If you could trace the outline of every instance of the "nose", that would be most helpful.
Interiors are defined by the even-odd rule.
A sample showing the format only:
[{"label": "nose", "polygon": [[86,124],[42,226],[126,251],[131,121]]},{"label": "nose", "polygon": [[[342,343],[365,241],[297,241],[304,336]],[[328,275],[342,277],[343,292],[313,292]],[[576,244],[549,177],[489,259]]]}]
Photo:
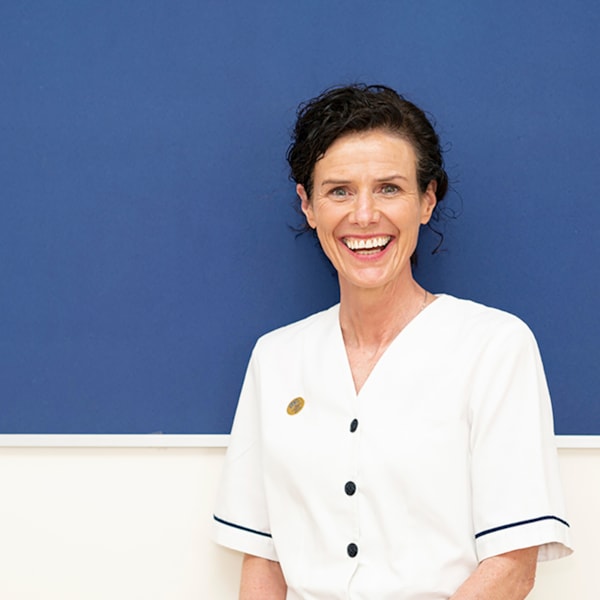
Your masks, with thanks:
[{"label": "nose", "polygon": [[352,223],[360,226],[361,227],[366,227],[371,224],[379,222],[379,212],[377,207],[376,200],[370,191],[361,191],[355,198],[353,209],[350,219]]}]

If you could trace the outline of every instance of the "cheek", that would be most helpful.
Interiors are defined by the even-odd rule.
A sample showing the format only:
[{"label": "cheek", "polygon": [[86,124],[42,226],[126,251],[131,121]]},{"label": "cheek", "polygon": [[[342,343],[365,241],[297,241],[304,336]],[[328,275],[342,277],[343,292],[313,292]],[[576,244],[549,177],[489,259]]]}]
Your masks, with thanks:
[{"label": "cheek", "polygon": [[325,231],[320,227],[316,227],[316,231],[318,239],[322,248],[329,257],[328,249],[332,244],[332,237],[329,231]]},{"label": "cheek", "polygon": [[342,250],[338,248],[336,238],[329,229],[325,229],[321,226],[315,228],[321,249],[330,262],[335,266],[336,266],[339,260],[339,254]]},{"label": "cheek", "polygon": [[320,236],[322,234],[324,235],[331,232],[339,220],[336,214],[328,204],[317,198],[308,203],[303,207],[303,211],[310,226],[318,231]]}]

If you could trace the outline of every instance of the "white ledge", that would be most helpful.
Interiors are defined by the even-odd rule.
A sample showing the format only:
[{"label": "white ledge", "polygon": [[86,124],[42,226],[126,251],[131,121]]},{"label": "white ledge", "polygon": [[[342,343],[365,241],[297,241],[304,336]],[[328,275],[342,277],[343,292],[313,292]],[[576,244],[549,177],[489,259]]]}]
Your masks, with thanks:
[{"label": "white ledge", "polygon": [[88,448],[92,447],[135,448],[194,448],[227,447],[230,435],[178,434],[0,434],[0,447],[75,447]]},{"label": "white ledge", "polygon": [[600,435],[557,435],[556,438],[557,447],[566,449],[571,448],[600,448]]},{"label": "white ledge", "polygon": [[[229,441],[229,435],[183,434],[0,434],[0,447],[12,447],[97,448],[226,448]],[[557,435],[556,440],[557,447],[565,449],[574,448],[600,448],[600,436],[586,435]]]}]

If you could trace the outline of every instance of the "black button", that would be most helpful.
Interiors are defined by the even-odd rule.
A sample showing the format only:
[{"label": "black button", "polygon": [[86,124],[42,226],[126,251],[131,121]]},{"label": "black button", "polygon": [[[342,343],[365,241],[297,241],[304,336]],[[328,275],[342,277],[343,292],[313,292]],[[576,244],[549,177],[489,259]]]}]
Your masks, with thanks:
[{"label": "black button", "polygon": [[358,548],[356,544],[354,543],[350,543],[347,547],[347,552],[350,557],[353,558],[358,554]]},{"label": "black button", "polygon": [[350,425],[350,432],[354,432],[357,430],[358,426],[358,421],[357,419],[353,419]]},{"label": "black button", "polygon": [[348,496],[352,496],[356,491],[356,486],[354,482],[350,481],[348,481],[345,485],[345,492]]}]

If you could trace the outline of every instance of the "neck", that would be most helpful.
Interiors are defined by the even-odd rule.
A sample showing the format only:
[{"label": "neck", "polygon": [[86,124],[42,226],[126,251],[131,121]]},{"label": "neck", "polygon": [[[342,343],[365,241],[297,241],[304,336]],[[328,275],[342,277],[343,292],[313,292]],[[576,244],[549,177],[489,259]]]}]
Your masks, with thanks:
[{"label": "neck", "polygon": [[359,348],[387,346],[398,334],[425,306],[429,297],[428,293],[413,279],[411,275],[406,281],[392,284],[386,288],[378,289],[364,289],[350,286],[340,280],[340,323],[346,345]]}]

